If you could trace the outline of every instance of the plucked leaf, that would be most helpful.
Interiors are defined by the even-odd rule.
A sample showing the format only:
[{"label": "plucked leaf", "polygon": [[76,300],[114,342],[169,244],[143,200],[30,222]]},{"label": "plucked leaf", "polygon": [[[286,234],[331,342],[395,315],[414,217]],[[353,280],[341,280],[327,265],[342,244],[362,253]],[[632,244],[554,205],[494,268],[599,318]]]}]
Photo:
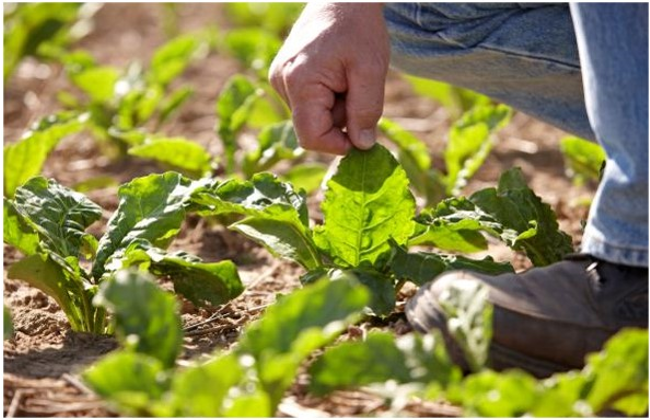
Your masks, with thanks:
[{"label": "plucked leaf", "polygon": [[24,134],[19,142],[4,146],[4,193],[6,197],[12,197],[16,188],[31,178],[39,174],[48,155],[64,137],[79,132],[83,127],[89,115],[70,112],[64,112],[43,118]]},{"label": "plucked leaf", "polygon": [[211,168],[211,156],[205,148],[196,142],[180,137],[174,138],[150,138],[140,145],[132,147],[128,150],[129,154],[135,156],[148,159],[152,159],[171,166],[185,173],[189,176],[198,177],[202,176],[209,172]]},{"label": "plucked leaf", "polygon": [[144,273],[131,270],[123,270],[118,272],[111,278],[103,282],[93,302],[95,305],[104,307],[112,312],[116,334],[123,344],[137,352],[156,358],[167,368],[173,366],[181,350],[182,340],[182,333],[180,316],[177,311],[177,305],[174,296],[160,289],[149,276]]},{"label": "plucked leaf", "polygon": [[388,151],[379,144],[367,151],[352,150],[340,163],[336,173],[327,184],[327,189],[322,206],[325,222],[316,232],[316,244],[341,267],[357,267],[363,262],[377,265],[390,249],[388,240],[392,238],[399,244],[404,244],[413,232],[414,224],[412,220],[415,209],[415,201],[408,187],[408,180],[404,171]]},{"label": "plucked leaf", "polygon": [[185,217],[185,209],[194,185],[177,173],[169,172],[163,174],[155,174],[135,179],[128,183],[121,186],[118,192],[120,201],[117,209],[109,221],[107,231],[100,240],[92,274],[98,280],[105,271],[105,265],[111,256],[120,249],[125,249],[133,242],[139,240],[145,240],[158,247],[165,248],[179,231],[181,224]]},{"label": "plucked leaf", "polygon": [[102,212],[101,208],[83,195],[60,185],[53,180],[37,177],[31,179],[16,190],[13,204],[15,208],[36,232],[47,248],[63,257],[78,257],[80,253],[93,254],[96,247],[96,239],[84,231],[89,225],[100,219]]}]

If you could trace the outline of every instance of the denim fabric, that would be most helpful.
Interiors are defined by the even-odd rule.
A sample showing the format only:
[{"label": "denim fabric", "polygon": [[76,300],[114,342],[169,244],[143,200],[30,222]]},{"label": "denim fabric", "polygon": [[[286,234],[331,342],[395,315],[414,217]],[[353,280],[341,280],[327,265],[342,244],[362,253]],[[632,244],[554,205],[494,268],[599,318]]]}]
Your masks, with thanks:
[{"label": "denim fabric", "polygon": [[[383,9],[391,39],[391,62],[393,66],[415,75],[440,80],[480,92],[579,136],[601,142],[608,154],[607,168],[592,207],[583,242],[583,251],[608,261],[640,266],[648,266],[648,85],[647,4],[579,5],[570,9],[568,4],[465,3],[390,3]],[[583,76],[587,92],[583,88]]]}]

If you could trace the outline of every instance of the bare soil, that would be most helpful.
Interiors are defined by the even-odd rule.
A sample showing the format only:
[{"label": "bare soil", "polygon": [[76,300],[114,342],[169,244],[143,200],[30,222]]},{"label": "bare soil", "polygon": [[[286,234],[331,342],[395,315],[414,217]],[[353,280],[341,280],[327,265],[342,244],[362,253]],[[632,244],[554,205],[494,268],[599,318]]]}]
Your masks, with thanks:
[{"label": "bare soil", "polygon": [[[108,417],[117,415],[79,381],[79,371],[118,346],[113,338],[72,332],[54,300],[22,282],[7,278],[7,267],[22,257],[16,250],[4,245],[4,304],[11,309],[15,330],[13,338],[4,341],[4,416]],[[226,305],[216,308],[198,308],[181,298],[183,320],[186,330],[183,359],[206,357],[213,351],[231,346],[245,326],[260,315],[279,293],[288,293],[299,286],[300,267],[271,257],[265,250],[219,225],[212,225],[201,219],[190,217],[172,247],[193,253],[208,261],[234,259],[247,286],[245,293]],[[494,185],[503,169],[521,166],[531,186],[559,215],[561,227],[573,237],[578,247],[581,236],[581,221],[587,218],[587,207],[574,204],[576,199],[593,195],[593,187],[575,187],[566,176],[557,141],[566,133],[521,114],[516,114],[511,124],[498,135],[499,140],[488,160],[467,188],[467,192]],[[78,43],[79,47],[90,50],[101,63],[122,66],[135,59],[148,60],[153,50],[165,40],[162,5],[156,4],[131,4],[109,3],[98,12],[94,31]],[[30,123],[58,109],[56,94],[69,86],[60,67],[26,59],[4,89],[4,144],[15,142]],[[168,133],[194,139],[208,147],[211,152],[220,153],[220,144],[214,132],[214,102],[226,79],[242,69],[232,58],[212,54],[190,68],[178,83],[187,83],[197,88],[195,96],[167,128]],[[133,158],[113,162],[103,155],[96,141],[84,134],[65,139],[49,158],[43,172],[67,186],[101,175],[113,177],[120,183],[145,174],[163,171],[159,166]],[[432,154],[437,161],[444,147],[449,120],[446,110],[428,100],[415,96],[397,73],[391,73],[388,80],[385,115],[398,121],[428,143]],[[277,416],[362,416],[386,414],[387,408],[383,399],[364,392],[337,392],[326,398],[316,398],[306,393],[307,375],[301,374],[280,407]],[[198,29],[210,24],[228,26],[219,4],[178,4],[179,22],[182,31]],[[413,286],[402,292],[396,312],[384,322],[370,321],[350,329],[342,339],[357,337],[365,331],[378,328],[402,334],[410,330],[402,312],[404,301],[415,292]],[[89,192],[89,197],[105,209],[103,220],[90,228],[93,233],[100,235],[108,218],[117,206],[117,187],[111,187]],[[461,411],[444,403],[415,402],[406,407],[412,416],[459,416]],[[501,260],[511,260],[517,269],[528,268],[526,258],[494,245],[488,253]],[[319,197],[316,193],[310,206],[317,208]]]}]

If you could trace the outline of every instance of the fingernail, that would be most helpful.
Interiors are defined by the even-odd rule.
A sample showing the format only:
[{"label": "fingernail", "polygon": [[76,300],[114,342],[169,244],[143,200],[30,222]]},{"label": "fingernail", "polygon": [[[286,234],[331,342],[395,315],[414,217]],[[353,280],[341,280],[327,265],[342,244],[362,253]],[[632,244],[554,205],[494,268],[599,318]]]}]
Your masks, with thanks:
[{"label": "fingernail", "polygon": [[359,146],[363,149],[368,149],[372,147],[374,145],[375,141],[375,134],[374,130],[370,129],[364,129],[360,131],[359,136]]}]

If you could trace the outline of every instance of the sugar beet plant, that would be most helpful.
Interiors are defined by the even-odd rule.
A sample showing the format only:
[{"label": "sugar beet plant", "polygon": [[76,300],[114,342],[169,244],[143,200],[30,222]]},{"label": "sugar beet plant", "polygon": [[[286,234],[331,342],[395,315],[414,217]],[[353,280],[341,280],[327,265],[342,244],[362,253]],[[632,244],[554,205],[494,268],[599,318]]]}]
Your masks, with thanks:
[{"label": "sugar beet plant", "polygon": [[32,178],[16,189],[13,198],[3,198],[4,242],[19,249],[26,257],[9,267],[8,277],[23,280],[54,298],[66,315],[73,330],[103,333],[110,331],[105,310],[92,304],[100,284],[117,269],[135,266],[160,276],[168,276],[173,280],[175,290],[197,304],[221,304],[242,292],[243,288],[235,266],[231,261],[212,263],[201,261],[198,257],[181,252],[167,252],[166,249],[177,234],[185,217],[191,193],[198,185],[177,173],[169,172],[135,179],[119,188],[119,206],[109,221],[106,232],[99,240],[85,230],[102,217],[102,208],[83,195],[42,177]]},{"label": "sugar beet plant", "polygon": [[444,200],[435,208],[424,211],[416,217],[415,199],[410,191],[406,173],[387,149],[379,145],[367,152],[354,150],[341,160],[335,175],[328,181],[322,208],[325,223],[314,226],[310,225],[304,193],[295,193],[289,184],[280,182],[271,174],[257,174],[247,181],[233,180],[212,183],[194,191],[191,210],[203,216],[238,213],[244,217],[229,227],[264,246],[273,254],[300,263],[307,271],[301,279],[305,284],[327,275],[332,280],[352,275],[372,291],[371,311],[384,316],[393,309],[397,290],[408,280],[421,285],[446,269],[469,268],[491,273],[512,271],[510,264],[494,262],[489,256],[481,261],[455,255],[407,251],[412,244],[431,243],[444,250],[472,252],[487,249],[486,233],[502,240],[514,249],[524,251],[536,265],[543,265],[559,259],[571,249],[570,238],[559,230],[554,213],[527,187],[519,170],[515,169],[503,174],[498,188],[485,189],[467,198],[455,198]]}]

